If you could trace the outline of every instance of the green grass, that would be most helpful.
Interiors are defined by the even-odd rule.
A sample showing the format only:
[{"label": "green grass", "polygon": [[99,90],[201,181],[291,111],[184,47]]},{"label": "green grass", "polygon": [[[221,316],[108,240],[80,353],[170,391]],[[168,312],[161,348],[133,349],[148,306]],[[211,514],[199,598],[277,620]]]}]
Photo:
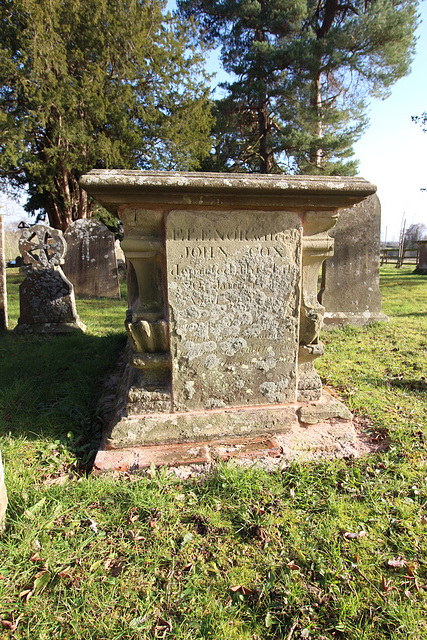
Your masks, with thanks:
[{"label": "green grass", "polygon": [[[182,481],[171,478],[162,470],[143,476],[91,477],[83,472],[99,436],[97,409],[104,376],[110,370],[123,343],[124,302],[78,300],[78,313],[89,328],[85,336],[25,337],[8,333],[0,338],[0,428],[9,497],[8,526],[0,541],[0,616],[3,621],[0,638],[33,639],[147,639],[151,638],[256,640],[317,639],[374,640],[427,638],[427,488],[426,413],[427,278],[411,275],[411,269],[382,268],[383,311],[390,316],[390,322],[361,329],[346,328],[323,335],[328,349],[318,368],[326,384],[336,388],[360,418],[370,422],[369,437],[389,443],[386,450],[362,459],[292,465],[270,475],[255,468],[244,470],[223,464],[204,477]],[[11,327],[18,317],[16,272],[10,274],[9,306]]]}]

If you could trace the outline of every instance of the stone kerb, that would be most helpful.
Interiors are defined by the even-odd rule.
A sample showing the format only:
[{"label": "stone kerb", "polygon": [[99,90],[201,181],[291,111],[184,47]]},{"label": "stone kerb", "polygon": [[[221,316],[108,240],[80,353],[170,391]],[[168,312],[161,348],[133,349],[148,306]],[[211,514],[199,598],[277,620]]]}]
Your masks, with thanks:
[{"label": "stone kerb", "polygon": [[80,320],[77,314],[72,283],[65,277],[60,266],[63,262],[63,258],[66,251],[66,244],[61,231],[44,225],[35,225],[24,230],[19,243],[19,247],[25,262],[30,268],[19,288],[20,296],[20,315],[17,326],[13,330],[19,333],[66,333],[72,331],[84,331],[86,327]]},{"label": "stone kerb", "polygon": [[[122,221],[125,233],[122,247],[128,262],[128,310],[125,322],[130,341],[128,366],[122,380],[119,410],[103,442],[106,448],[199,440],[285,430],[297,421],[301,403],[321,400],[322,385],[312,363],[324,352],[319,336],[324,310],[317,300],[317,278],[322,261],[333,252],[333,241],[328,232],[337,220],[338,210],[356,203],[376,191],[374,186],[359,178],[320,178],[308,176],[272,176],[116,171],[94,171],[82,178],[81,186]],[[333,402],[327,410],[334,413]]]}]

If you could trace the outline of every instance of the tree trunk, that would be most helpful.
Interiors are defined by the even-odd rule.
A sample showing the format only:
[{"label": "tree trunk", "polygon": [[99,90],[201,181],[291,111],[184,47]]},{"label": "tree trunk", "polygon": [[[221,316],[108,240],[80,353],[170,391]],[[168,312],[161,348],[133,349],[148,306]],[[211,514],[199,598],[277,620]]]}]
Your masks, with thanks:
[{"label": "tree trunk", "polygon": [[[312,82],[312,93],[311,106],[315,115],[315,125],[314,134],[319,141],[323,136],[322,111],[321,75],[321,71],[319,70],[315,78]],[[317,149],[313,149],[310,155],[310,161],[315,167],[320,169],[322,165],[323,153],[322,149],[318,143]],[[319,68],[320,66],[320,59],[319,61]]]},{"label": "tree trunk", "polygon": [[258,121],[259,141],[260,171],[261,174],[267,174],[271,173],[272,166],[271,157],[272,153],[268,151],[268,136],[269,128],[267,112],[267,104],[265,98],[258,101]]},{"label": "tree trunk", "polygon": [[90,218],[93,211],[94,205],[88,201],[87,193],[81,189],[75,176],[70,172],[62,168],[61,173],[55,178],[56,186],[56,194],[51,194],[48,203],[46,203],[46,210],[48,214],[50,226],[59,229],[64,232],[72,222],[78,219],[86,219]]}]

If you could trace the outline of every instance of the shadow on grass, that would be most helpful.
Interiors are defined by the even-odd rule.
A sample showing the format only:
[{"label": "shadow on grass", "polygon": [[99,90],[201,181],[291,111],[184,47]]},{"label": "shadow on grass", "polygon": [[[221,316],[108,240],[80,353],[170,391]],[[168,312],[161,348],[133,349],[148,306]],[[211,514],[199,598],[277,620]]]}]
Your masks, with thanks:
[{"label": "shadow on grass", "polygon": [[393,313],[393,316],[398,317],[423,317],[427,316],[427,311],[425,312],[416,312],[406,313],[402,312],[402,313],[397,312]]},{"label": "shadow on grass", "polygon": [[105,391],[104,381],[108,373],[114,370],[120,350],[125,346],[126,334],[116,332],[100,337],[81,333],[62,335],[17,335],[8,330],[0,338],[0,435],[22,436],[30,440],[43,439],[60,441],[75,455],[80,466],[86,466],[99,444],[103,422],[98,415],[99,404]]}]

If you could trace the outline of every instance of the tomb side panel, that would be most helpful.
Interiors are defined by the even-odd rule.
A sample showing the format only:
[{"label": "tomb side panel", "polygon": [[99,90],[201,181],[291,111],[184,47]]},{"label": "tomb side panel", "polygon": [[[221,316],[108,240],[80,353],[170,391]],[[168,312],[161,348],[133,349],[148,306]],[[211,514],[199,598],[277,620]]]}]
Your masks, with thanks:
[{"label": "tomb side panel", "polygon": [[299,216],[294,212],[259,211],[209,212],[173,211],[168,214],[166,223],[167,283],[172,369],[173,410],[183,411],[236,406],[277,404],[295,401],[300,297],[302,231]]}]

